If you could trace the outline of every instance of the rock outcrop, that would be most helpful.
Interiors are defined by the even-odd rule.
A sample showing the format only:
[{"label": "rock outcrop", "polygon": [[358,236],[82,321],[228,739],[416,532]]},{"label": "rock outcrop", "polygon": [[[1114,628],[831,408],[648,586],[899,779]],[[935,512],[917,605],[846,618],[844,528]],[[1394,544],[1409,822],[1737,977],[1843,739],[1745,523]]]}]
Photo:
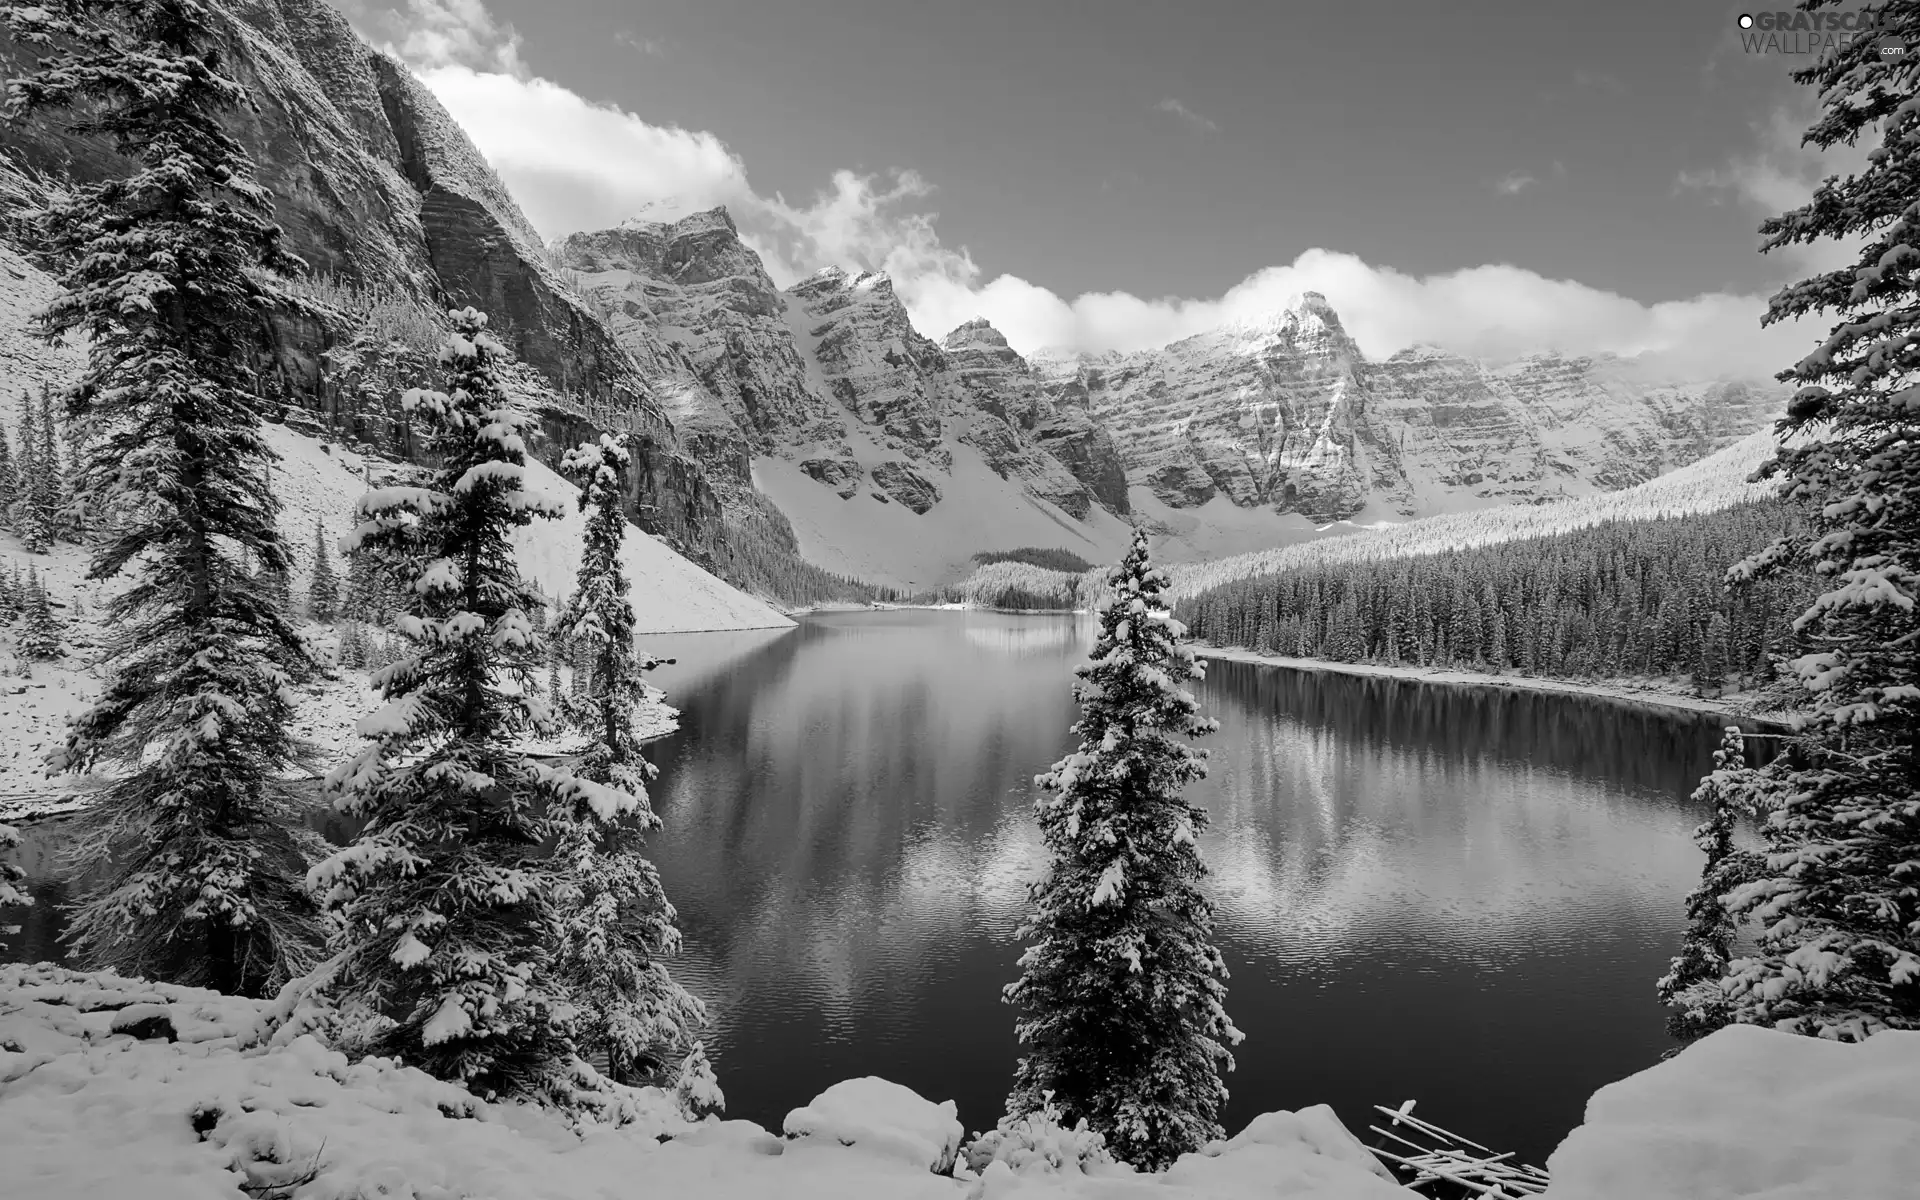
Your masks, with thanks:
[{"label": "rock outcrop", "polygon": [[918,514],[925,514],[941,499],[941,491],[934,482],[908,464],[898,460],[888,460],[875,466],[871,472],[874,483],[889,497]]},{"label": "rock outcrop", "polygon": [[781,293],[723,208],[666,223],[632,220],[613,230],[572,235],[556,244],[554,254],[661,397],[686,442],[716,476],[747,487],[752,457],[775,456],[794,460],[805,474],[847,500],[871,480],[870,495],[924,514],[938,503],[959,447],[974,449],[994,472],[1078,520],[1099,503],[1126,512],[1124,475],[1111,442],[1084,418],[1058,413],[1029,365],[984,321],[970,322],[937,344],[917,332],[887,276],[825,269]]},{"label": "rock outcrop", "polygon": [[940,348],[915,330],[887,275],[867,273],[852,275],[831,267],[800,282],[787,292],[790,329],[817,366],[829,394],[890,450],[945,471],[951,464],[951,451],[946,445],[946,359]]},{"label": "rock outcrop", "polygon": [[1061,408],[1082,408],[1115,438],[1131,484],[1150,489],[1161,503],[1177,508],[1198,507],[1221,495],[1240,507],[1266,506],[1321,522],[1352,517],[1370,507],[1382,516],[1415,516],[1457,507],[1545,500],[1630,486],[1711,452],[1760,426],[1784,398],[1776,388],[1743,384],[1678,384],[1645,379],[1633,363],[1617,359],[1538,355],[1503,364],[1484,363],[1430,347],[1413,347],[1379,363],[1366,360],[1324,297],[1308,292],[1282,312],[1139,353],[1039,357],[1043,390]]}]

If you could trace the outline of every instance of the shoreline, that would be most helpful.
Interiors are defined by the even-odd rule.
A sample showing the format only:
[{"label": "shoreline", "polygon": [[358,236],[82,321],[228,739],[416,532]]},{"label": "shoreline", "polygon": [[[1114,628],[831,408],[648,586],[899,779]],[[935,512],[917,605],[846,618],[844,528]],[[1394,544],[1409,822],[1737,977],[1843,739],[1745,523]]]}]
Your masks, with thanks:
[{"label": "shoreline", "polygon": [[1755,710],[1738,695],[1721,698],[1706,698],[1648,683],[1632,684],[1619,681],[1579,681],[1521,675],[1497,675],[1457,669],[1342,662],[1261,654],[1238,647],[1220,647],[1194,641],[1191,645],[1196,657],[1233,661],[1303,671],[1398,679],[1451,686],[1471,686],[1587,696],[1616,702],[1728,717],[1772,728],[1786,728],[1785,714]]},{"label": "shoreline", "polygon": [[[1524,675],[1498,675],[1461,669],[1361,663],[1261,654],[1239,647],[1222,647],[1196,641],[1190,643],[1196,656],[1304,671],[1399,679],[1456,687],[1482,687],[1594,697],[1616,703],[1726,717],[1775,730],[1789,728],[1785,713],[1754,709],[1742,693],[1712,699],[1695,695],[1679,686],[1648,681],[1576,680]],[[795,617],[809,612],[913,610],[930,611],[981,611],[1023,615],[1087,614],[1087,609],[1005,609],[963,603],[921,604],[878,602],[870,604],[841,604],[784,610]]]}]

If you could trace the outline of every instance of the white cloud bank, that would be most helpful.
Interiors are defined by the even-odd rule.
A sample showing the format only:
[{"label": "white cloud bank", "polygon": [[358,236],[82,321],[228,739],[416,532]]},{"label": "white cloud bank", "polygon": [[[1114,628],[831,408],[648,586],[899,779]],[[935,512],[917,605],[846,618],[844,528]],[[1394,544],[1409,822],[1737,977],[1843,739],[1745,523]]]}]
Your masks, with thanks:
[{"label": "white cloud bank", "polygon": [[1290,263],[1261,268],[1217,298],[1143,298],[1121,292],[1088,293],[1069,299],[1010,273],[988,277],[965,248],[944,246],[925,202],[935,189],[911,169],[866,176],[837,170],[826,189],[804,204],[755,192],[740,158],[712,133],[654,124],[616,106],[595,102],[526,68],[515,32],[494,22],[479,0],[407,0],[403,11],[348,7],[359,28],[406,60],[473,138],[544,236],[607,227],[637,213],[661,220],[724,203],[782,286],[825,265],[887,271],[921,331],[936,338],[965,320],[985,315],[1024,353],[1051,346],[1090,351],[1144,349],[1277,309],[1302,290],[1326,294],[1366,353],[1380,358],[1418,342],[1496,358],[1548,348],[1574,353],[1647,354],[1690,374],[1770,374],[1811,348],[1813,330],[1759,327],[1765,296],[1710,293],[1649,305],[1611,292],[1498,263],[1418,278],[1333,250],[1309,249]]}]

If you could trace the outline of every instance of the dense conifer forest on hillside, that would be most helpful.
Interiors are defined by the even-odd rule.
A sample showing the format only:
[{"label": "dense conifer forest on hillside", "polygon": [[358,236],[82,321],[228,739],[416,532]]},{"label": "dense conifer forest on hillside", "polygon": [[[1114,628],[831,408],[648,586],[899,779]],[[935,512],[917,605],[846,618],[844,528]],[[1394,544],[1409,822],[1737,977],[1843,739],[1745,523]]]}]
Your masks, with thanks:
[{"label": "dense conifer forest on hillside", "polygon": [[1727,587],[1727,568],[1800,524],[1794,509],[1770,499],[1680,518],[1614,522],[1544,537],[1409,558],[1318,564],[1214,587],[1179,601],[1177,613],[1198,639],[1288,656],[1574,677],[1687,677],[1709,690],[1770,677],[1770,657],[1785,649],[1789,623],[1813,597],[1811,577],[1799,572]]}]

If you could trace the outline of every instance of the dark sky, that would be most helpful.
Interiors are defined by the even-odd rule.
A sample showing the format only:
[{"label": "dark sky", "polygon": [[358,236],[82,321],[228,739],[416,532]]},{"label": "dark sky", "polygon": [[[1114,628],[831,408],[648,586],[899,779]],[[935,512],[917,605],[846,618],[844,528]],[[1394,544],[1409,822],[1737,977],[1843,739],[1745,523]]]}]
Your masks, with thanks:
[{"label": "dark sky", "polygon": [[[530,69],[653,121],[716,132],[747,164],[756,188],[798,200],[822,187],[830,167],[913,167],[935,184],[942,240],[967,247],[989,274],[1008,269],[1064,295],[1117,288],[1143,295],[1216,295],[1259,265],[1320,245],[1417,274],[1503,261],[1651,301],[1717,289],[1752,290],[1780,273],[1753,253],[1755,215],[1676,181],[1754,151],[1755,126],[1794,92],[1786,57],[1744,54],[1735,34],[1736,5],[1685,0],[1274,3],[1270,0],[975,0],[971,3],[833,0],[494,0],[490,9],[519,32]],[[1500,180],[1535,180],[1503,195]],[[1192,118],[1156,107],[1176,100]]]}]

